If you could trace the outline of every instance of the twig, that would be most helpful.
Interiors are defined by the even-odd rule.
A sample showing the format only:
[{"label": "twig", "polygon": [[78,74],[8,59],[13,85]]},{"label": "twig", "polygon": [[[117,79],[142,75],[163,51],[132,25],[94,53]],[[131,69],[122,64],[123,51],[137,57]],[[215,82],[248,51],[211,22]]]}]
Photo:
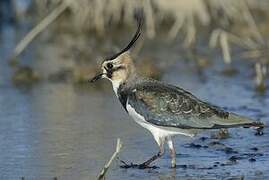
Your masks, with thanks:
[{"label": "twig", "polygon": [[62,3],[57,7],[47,16],[26,35],[17,45],[14,50],[13,55],[14,58],[21,54],[22,52],[35,37],[40,33],[50,24],[56,19],[69,7],[69,3],[65,2],[67,1],[62,1]]},{"label": "twig", "polygon": [[184,24],[184,17],[178,16],[177,16],[175,22],[169,32],[168,35],[169,40],[171,41],[176,38],[177,35],[180,30]]},{"label": "twig", "polygon": [[227,64],[231,64],[231,57],[229,44],[228,40],[228,36],[226,32],[224,31],[223,30],[220,34],[220,43],[223,55],[224,61]]},{"label": "twig", "polygon": [[98,176],[97,180],[98,179],[99,180],[104,179],[106,173],[112,162],[118,154],[119,153],[121,148],[122,148],[122,144],[120,139],[118,137],[117,142],[117,144],[115,152],[113,154],[108,162],[107,162],[102,170]]},{"label": "twig", "polygon": [[155,27],[155,23],[153,8],[150,0],[142,1],[145,3],[143,3],[145,10],[145,17],[146,19],[145,24],[147,28],[147,34],[149,38],[154,38],[156,34]]}]

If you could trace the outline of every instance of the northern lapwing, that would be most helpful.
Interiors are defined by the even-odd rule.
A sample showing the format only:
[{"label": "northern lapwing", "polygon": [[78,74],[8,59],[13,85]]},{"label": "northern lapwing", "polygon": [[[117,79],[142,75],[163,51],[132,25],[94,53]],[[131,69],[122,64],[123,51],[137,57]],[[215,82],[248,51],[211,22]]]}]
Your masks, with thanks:
[{"label": "northern lapwing", "polygon": [[205,102],[199,99],[189,92],[181,88],[152,79],[140,76],[136,73],[136,69],[132,58],[130,55],[129,50],[140,36],[142,23],[140,18],[138,21],[138,28],[132,39],[126,47],[119,52],[110,57],[107,58],[103,61],[101,66],[102,72],[89,81],[94,82],[103,78],[109,79],[112,83],[113,89],[116,95],[126,112],[139,124],[151,132],[160,149],[158,153],[143,163],[138,165],[125,165],[125,167],[131,167],[135,166],[139,168],[147,168],[155,160],[161,157],[164,152],[164,143],[167,142],[172,159],[171,163],[174,168],[176,165],[176,153],[172,138],[176,135],[184,135],[193,137],[198,133],[205,130],[225,128],[244,127],[248,127],[263,128],[263,124],[259,122],[256,122],[249,118],[229,112],[225,111],[218,107]]}]

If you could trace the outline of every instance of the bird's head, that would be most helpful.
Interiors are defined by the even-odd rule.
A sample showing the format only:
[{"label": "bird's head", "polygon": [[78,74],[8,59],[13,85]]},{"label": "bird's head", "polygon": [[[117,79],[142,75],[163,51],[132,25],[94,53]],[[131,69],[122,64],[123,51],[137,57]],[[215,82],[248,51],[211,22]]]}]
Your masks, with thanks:
[{"label": "bird's head", "polygon": [[141,29],[142,21],[140,17],[138,20],[138,25],[137,30],[132,39],[126,47],[119,52],[110,57],[106,58],[102,63],[101,68],[101,73],[97,75],[89,81],[94,82],[100,79],[105,78],[109,79],[112,83],[115,82],[120,83],[124,81],[135,74],[135,67],[132,59],[129,53],[129,49],[134,45],[136,41],[139,37],[141,33]]}]

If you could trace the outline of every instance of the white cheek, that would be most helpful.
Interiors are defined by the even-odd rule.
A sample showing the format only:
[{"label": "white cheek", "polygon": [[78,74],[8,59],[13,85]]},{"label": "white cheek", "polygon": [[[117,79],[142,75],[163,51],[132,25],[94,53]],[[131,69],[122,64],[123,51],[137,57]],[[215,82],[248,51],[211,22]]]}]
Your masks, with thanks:
[{"label": "white cheek", "polygon": [[109,80],[113,83],[112,84],[114,92],[116,95],[117,96],[118,96],[117,92],[119,87],[121,83],[121,81],[115,80]]},{"label": "white cheek", "polygon": [[[104,67],[103,69],[103,74],[106,74],[107,72]],[[105,76],[104,77],[105,79]]]},{"label": "white cheek", "polygon": [[[106,79],[107,79],[112,83],[113,91],[115,92],[116,96],[118,96],[117,93],[119,87],[121,82],[120,80],[113,80],[109,78],[105,75],[105,76],[102,77]],[[106,73],[105,69],[103,72],[104,73]]]}]

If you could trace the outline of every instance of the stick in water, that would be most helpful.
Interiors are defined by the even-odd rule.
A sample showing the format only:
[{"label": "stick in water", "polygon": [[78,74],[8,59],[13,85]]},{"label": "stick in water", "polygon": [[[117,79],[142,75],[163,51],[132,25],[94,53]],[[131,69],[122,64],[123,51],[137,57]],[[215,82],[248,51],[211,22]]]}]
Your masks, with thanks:
[{"label": "stick in water", "polygon": [[99,175],[97,179],[99,180],[104,179],[106,173],[112,162],[118,154],[119,153],[121,148],[122,148],[122,144],[120,139],[118,137],[117,142],[117,144],[115,152],[113,154],[108,162],[107,162],[102,170]]}]

